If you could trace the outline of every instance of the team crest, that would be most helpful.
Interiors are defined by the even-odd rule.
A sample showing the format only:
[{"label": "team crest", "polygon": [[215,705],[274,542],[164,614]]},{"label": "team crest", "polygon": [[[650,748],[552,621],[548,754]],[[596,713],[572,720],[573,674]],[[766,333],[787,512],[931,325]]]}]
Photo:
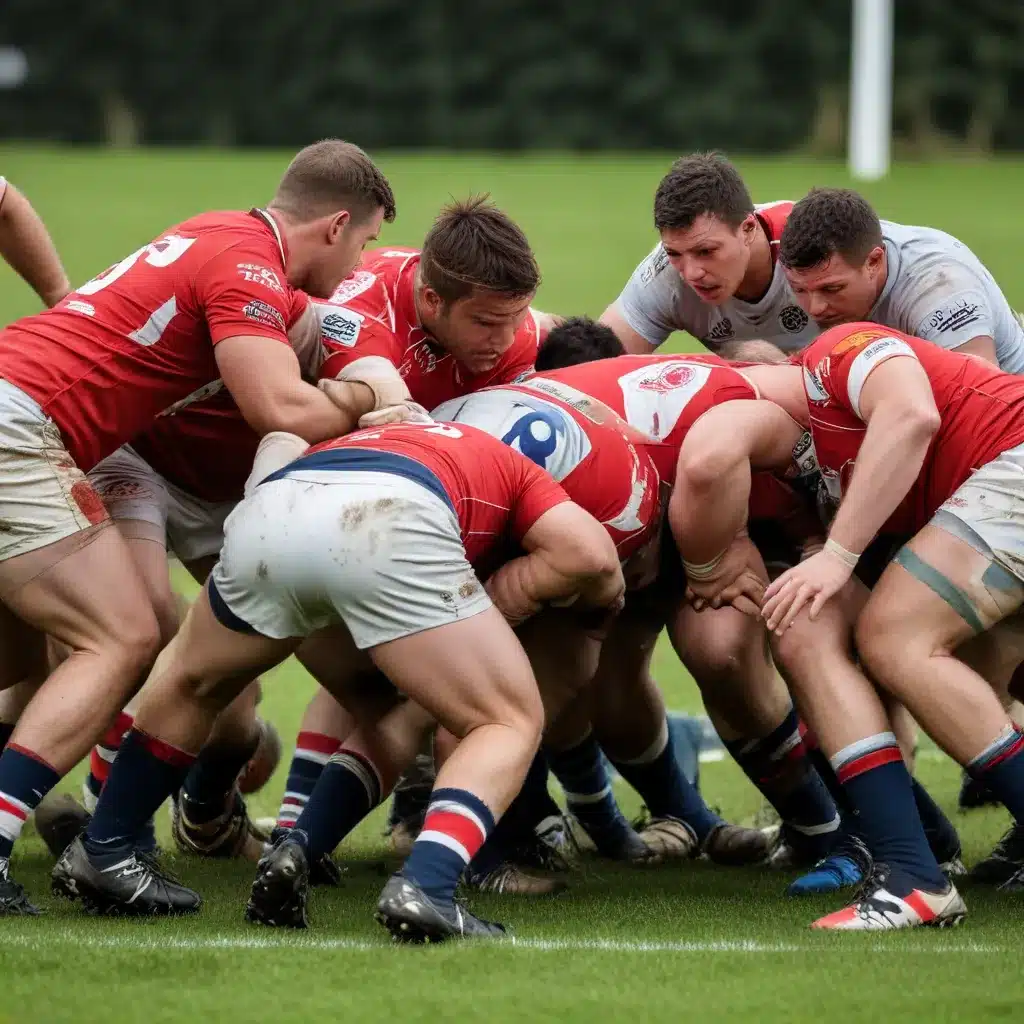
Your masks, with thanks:
[{"label": "team crest", "polygon": [[641,390],[657,392],[663,394],[684,387],[692,381],[696,373],[690,364],[680,363],[664,363],[655,376],[642,379],[636,382],[636,387]]},{"label": "team crest", "polygon": [[370,272],[362,270],[357,270],[344,279],[329,299],[331,303],[341,305],[368,290],[377,280],[376,275]]},{"label": "team crest", "polygon": [[788,305],[781,310],[778,317],[780,326],[787,332],[791,334],[799,334],[808,326],[809,320],[808,314],[798,305]]},{"label": "team crest", "polygon": [[864,347],[875,341],[891,336],[885,329],[872,328],[851,333],[836,344],[832,349],[832,353],[838,356],[856,349]]}]

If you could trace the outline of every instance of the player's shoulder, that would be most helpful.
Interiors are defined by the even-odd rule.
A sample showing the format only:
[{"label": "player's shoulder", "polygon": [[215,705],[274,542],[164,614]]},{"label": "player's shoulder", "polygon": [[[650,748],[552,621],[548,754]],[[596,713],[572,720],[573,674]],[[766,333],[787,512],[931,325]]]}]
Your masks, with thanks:
[{"label": "player's shoulder", "polygon": [[794,205],[791,200],[779,200],[755,205],[755,212],[765,229],[770,243],[777,245],[781,239],[782,233]]},{"label": "player's shoulder", "polygon": [[154,245],[171,236],[193,240],[186,254],[191,258],[182,262],[182,270],[190,265],[197,270],[219,257],[229,263],[234,259],[233,269],[242,280],[261,285],[271,291],[284,295],[291,291],[284,276],[284,245],[278,227],[269,215],[259,212],[217,211],[197,215],[171,227],[155,240]]},{"label": "player's shoulder", "polygon": [[927,226],[903,224],[882,219],[881,223],[883,239],[898,250],[904,263],[912,265],[915,260],[939,257],[961,262],[972,261],[976,258],[967,245],[954,236],[940,229]]},{"label": "player's shoulder", "polygon": [[672,272],[669,257],[662,243],[658,242],[650,252],[636,267],[630,279],[629,285],[634,289],[645,291],[661,288],[676,290],[682,283],[680,276]]},{"label": "player's shoulder", "polygon": [[372,273],[382,280],[394,280],[418,266],[421,253],[416,249],[404,247],[383,247],[365,251],[361,259],[358,269]]}]

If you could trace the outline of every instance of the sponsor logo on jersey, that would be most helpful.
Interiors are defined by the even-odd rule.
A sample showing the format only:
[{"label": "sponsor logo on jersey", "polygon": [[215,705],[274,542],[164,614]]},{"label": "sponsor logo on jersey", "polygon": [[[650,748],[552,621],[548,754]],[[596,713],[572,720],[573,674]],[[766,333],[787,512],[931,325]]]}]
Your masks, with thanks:
[{"label": "sponsor logo on jersey", "polygon": [[362,325],[363,317],[353,311],[337,307],[324,307],[318,306],[316,309],[320,323],[321,334],[326,339],[348,347],[353,347],[357,341]]},{"label": "sponsor logo on jersey", "polygon": [[641,284],[648,284],[666,268],[669,264],[669,257],[663,248],[659,246],[652,255],[648,257],[643,266],[640,276],[640,280]]},{"label": "sponsor logo on jersey", "polygon": [[349,277],[342,281],[329,300],[335,304],[343,304],[366,291],[377,281],[376,274],[362,270],[356,270]]},{"label": "sponsor logo on jersey", "polygon": [[937,310],[928,318],[927,327],[932,332],[942,333],[961,330],[980,319],[979,305],[962,301],[951,308]]},{"label": "sponsor logo on jersey", "polygon": [[245,317],[264,326],[276,328],[283,332],[287,329],[284,318],[280,311],[272,305],[259,300],[253,300],[242,307],[242,312]]},{"label": "sponsor logo on jersey", "polygon": [[433,345],[428,340],[421,340],[410,350],[411,362],[415,364],[423,375],[432,373],[436,368],[438,361]]},{"label": "sponsor logo on jersey", "polygon": [[260,265],[245,263],[241,263],[236,265],[239,275],[246,281],[259,284],[275,292],[283,294],[284,288],[276,272],[270,268]]},{"label": "sponsor logo on jersey", "polygon": [[686,363],[665,363],[654,376],[641,378],[635,382],[635,386],[641,390],[652,391],[664,394],[678,388],[684,387],[692,381],[695,375],[694,368]]},{"label": "sponsor logo on jersey", "polygon": [[809,430],[803,432],[792,449],[792,460],[797,473],[801,477],[810,475],[819,472],[819,467],[811,433]]},{"label": "sponsor logo on jersey", "polygon": [[703,340],[710,342],[725,341],[734,338],[734,329],[730,318],[724,317],[713,325]]},{"label": "sponsor logo on jersey", "polygon": [[71,311],[77,312],[90,317],[95,315],[95,308],[92,304],[75,299],[68,301],[66,308]]},{"label": "sponsor logo on jersey", "polygon": [[779,323],[783,330],[792,334],[799,334],[808,326],[809,320],[808,314],[798,305],[788,305],[781,310],[778,317]]},{"label": "sponsor logo on jersey", "polygon": [[806,395],[811,403],[826,405],[829,401],[829,394],[824,388],[821,381],[821,363],[817,368],[813,369],[805,365],[803,369],[803,378]]},{"label": "sponsor logo on jersey", "polygon": [[886,330],[877,328],[852,332],[832,347],[832,354],[839,356],[843,354],[865,346],[880,339],[888,336]]}]

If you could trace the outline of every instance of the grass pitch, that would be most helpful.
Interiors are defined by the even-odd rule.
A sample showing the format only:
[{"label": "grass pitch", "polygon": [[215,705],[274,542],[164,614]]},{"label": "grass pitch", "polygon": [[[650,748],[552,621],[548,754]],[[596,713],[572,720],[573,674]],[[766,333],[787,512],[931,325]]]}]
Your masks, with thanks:
[{"label": "grass pitch", "polygon": [[[206,907],[195,920],[136,922],[93,920],[47,896],[49,861],[41,842],[28,833],[15,854],[15,872],[48,911],[38,920],[0,920],[0,1022],[177,1024],[195,1020],[308,1022],[323,1019],[436,1021],[480,1015],[494,1021],[674,1021],[686,1018],[767,1022],[1010,1021],[1023,1019],[1019,940],[1024,901],[965,887],[970,917],[956,932],[916,932],[872,938],[812,935],[805,925],[839,903],[829,899],[790,901],[782,895],[787,877],[693,863],[641,872],[590,860],[568,893],[543,902],[497,897],[473,899],[473,908],[511,924],[519,938],[515,945],[393,949],[370,917],[376,896],[393,864],[386,857],[378,812],[341,848],[351,867],[343,888],[313,893],[311,931],[302,935],[246,927],[241,914],[253,873],[249,866],[171,858],[171,867],[203,892]],[[400,216],[384,233],[384,243],[417,245],[439,206],[450,196],[485,190],[523,224],[536,248],[544,276],[539,307],[565,313],[599,314],[655,240],[649,217],[652,193],[670,158],[439,156],[384,155],[380,161],[395,187]],[[48,222],[74,283],[82,282],[177,221],[205,209],[244,207],[266,201],[288,154],[160,151],[121,153],[0,146],[0,171],[25,190]],[[991,268],[1017,308],[1024,308],[1024,279],[1017,248],[1024,220],[1012,202],[1024,176],[1024,162],[904,166],[866,192],[885,218],[940,226],[966,241]],[[757,199],[796,198],[812,185],[846,183],[841,166],[786,160],[739,161]],[[312,683],[293,662],[268,677],[263,708],[289,739],[294,733]],[[710,802],[735,820],[753,815],[760,799],[733,765],[704,765],[701,785]],[[1008,821],[1000,810],[955,814],[969,864],[986,853]],[[948,811],[954,811],[959,772],[926,742],[918,774]],[[673,707],[698,709],[694,687],[665,645],[658,652],[657,672]],[[0,267],[0,322],[37,309],[31,293]],[[284,782],[282,771],[254,801],[256,814],[273,814]],[[638,801],[624,790],[622,801],[631,812]]]}]

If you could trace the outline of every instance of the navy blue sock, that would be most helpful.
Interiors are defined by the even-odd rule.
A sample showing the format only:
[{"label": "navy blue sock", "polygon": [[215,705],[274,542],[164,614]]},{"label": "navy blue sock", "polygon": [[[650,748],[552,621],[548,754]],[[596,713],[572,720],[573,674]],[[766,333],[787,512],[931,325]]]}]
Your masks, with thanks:
[{"label": "navy blue sock", "polygon": [[656,818],[671,818],[686,822],[695,832],[701,843],[713,829],[722,823],[722,819],[709,809],[698,791],[683,774],[671,743],[667,719],[650,749],[638,757],[627,760],[612,758],[611,762],[618,772],[642,797],[651,815]]},{"label": "navy blue sock", "polygon": [[800,724],[795,711],[791,709],[785,718],[768,736],[752,741],[731,741],[726,745],[739,765],[776,810],[785,824],[802,836],[804,845],[816,856],[825,856],[835,840],[840,822],[840,816],[829,790],[810,760],[801,735]]},{"label": "navy blue sock", "polygon": [[36,808],[43,798],[60,780],[60,774],[48,764],[30,751],[17,745],[7,744],[0,756],[0,861],[9,859],[14,845],[29,814]]},{"label": "navy blue sock", "polygon": [[363,755],[343,748],[332,755],[323,769],[295,825],[308,838],[307,853],[312,862],[324,854],[330,854],[348,833],[352,831],[382,799],[381,782],[375,766]]},{"label": "navy blue sock", "polygon": [[133,727],[123,740],[85,835],[85,846],[89,853],[102,856],[105,852],[122,856],[164,801],[181,787],[194,761],[194,756]]},{"label": "navy blue sock", "polygon": [[15,728],[15,724],[3,722],[0,722],[0,753],[3,750],[13,734]]},{"label": "navy blue sock", "polygon": [[535,826],[546,818],[559,816],[561,811],[548,792],[547,783],[549,770],[547,760],[542,752],[538,752],[530,766],[521,789],[495,827],[472,862],[472,868],[475,875],[484,876],[508,861],[514,861],[520,848],[535,841]]},{"label": "navy blue sock", "polygon": [[1010,726],[965,767],[971,775],[988,786],[1004,804],[1018,823],[1024,823],[1024,733],[1018,728]]},{"label": "navy blue sock", "polygon": [[892,870],[890,885],[895,895],[905,898],[915,886],[936,892],[945,889],[946,881],[928,843],[916,806],[910,777],[894,734],[887,732],[869,737],[843,748],[832,759],[833,767],[856,813],[856,826],[877,861],[886,863]]},{"label": "navy blue sock", "polygon": [[204,824],[223,814],[226,809],[239,774],[254,754],[259,741],[259,732],[255,729],[249,742],[233,744],[215,744],[204,746],[189,771],[182,788],[184,797],[188,800],[187,815],[190,822]]},{"label": "navy blue sock", "polygon": [[462,873],[479,850],[494,827],[494,819],[488,807],[469,791],[453,788],[442,788],[433,792],[423,827],[402,870],[403,876],[418,885],[430,897],[441,902],[450,902]]},{"label": "navy blue sock", "polygon": [[915,802],[929,846],[940,864],[952,860],[960,855],[961,845],[956,828],[922,785],[912,777],[911,782]]},{"label": "navy blue sock", "polygon": [[632,828],[623,815],[616,802],[601,750],[591,733],[575,747],[562,751],[547,750],[547,756],[552,770],[564,789],[569,811],[575,816],[601,853],[615,857],[629,841]]}]

